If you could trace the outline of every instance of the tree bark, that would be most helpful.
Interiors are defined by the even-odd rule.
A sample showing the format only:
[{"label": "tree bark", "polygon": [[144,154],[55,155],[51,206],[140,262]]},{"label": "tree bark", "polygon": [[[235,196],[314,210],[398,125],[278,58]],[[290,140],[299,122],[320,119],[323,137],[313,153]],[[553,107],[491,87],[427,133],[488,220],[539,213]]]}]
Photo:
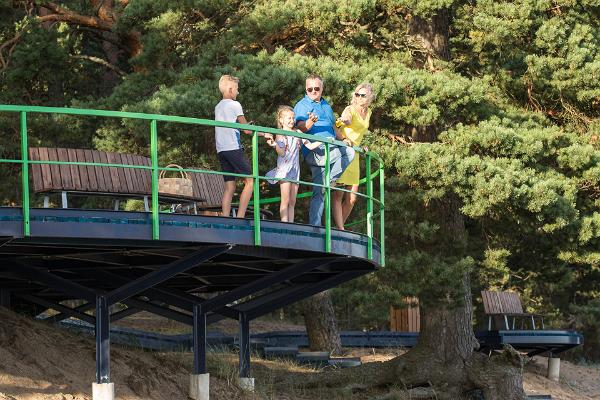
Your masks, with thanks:
[{"label": "tree bark", "polygon": [[337,322],[329,293],[326,291],[313,296],[307,299],[302,302],[302,307],[309,343],[310,349],[314,351],[328,351],[334,354],[341,354],[341,341],[338,329]]}]

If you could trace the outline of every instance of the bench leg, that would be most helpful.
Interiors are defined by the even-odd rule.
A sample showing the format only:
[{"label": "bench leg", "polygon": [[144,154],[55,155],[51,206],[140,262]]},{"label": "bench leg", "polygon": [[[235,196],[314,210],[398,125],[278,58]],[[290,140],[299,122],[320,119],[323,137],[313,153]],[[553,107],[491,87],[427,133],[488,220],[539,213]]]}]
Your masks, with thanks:
[{"label": "bench leg", "polygon": [[510,329],[508,321],[508,318],[505,314],[504,318],[505,326],[506,330],[509,330]]},{"label": "bench leg", "polygon": [[194,201],[193,206],[194,215],[197,215],[198,213],[197,206],[197,202],[196,204]]},{"label": "bench leg", "polygon": [[47,196],[44,196],[44,200],[43,207],[45,208],[49,208],[49,196],[45,195]]},{"label": "bench leg", "polygon": [[114,211],[119,211],[120,203],[120,199],[119,201],[118,199],[114,201]]},{"label": "bench leg", "polygon": [[62,208],[68,208],[67,194],[68,193],[63,191],[62,193],[61,191]]},{"label": "bench leg", "polygon": [[144,196],[143,199],[144,204],[144,208],[145,212],[149,212],[150,211],[149,207],[148,196]]},{"label": "bench leg", "polygon": [[492,317],[490,316],[488,316],[488,330],[491,331],[492,329]]},{"label": "bench leg", "polygon": [[533,316],[531,316],[532,329],[535,330],[536,330],[536,328],[535,321]]}]

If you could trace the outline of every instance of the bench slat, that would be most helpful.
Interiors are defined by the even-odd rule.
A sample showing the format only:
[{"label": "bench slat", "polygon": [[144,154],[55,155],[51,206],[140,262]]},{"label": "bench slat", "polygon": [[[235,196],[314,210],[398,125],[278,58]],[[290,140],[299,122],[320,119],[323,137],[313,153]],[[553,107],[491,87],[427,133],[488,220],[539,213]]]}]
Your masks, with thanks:
[{"label": "bench slat", "polygon": [[[89,182],[89,186],[88,190],[90,191],[97,192],[99,185],[97,180],[95,168],[92,166],[86,166],[87,174]],[[82,154],[83,160],[81,161],[88,162],[93,162],[93,158],[92,151],[88,149],[84,149]]]},{"label": "bench slat", "polygon": [[[80,174],[79,166],[75,165],[69,165],[70,174],[71,176],[73,189],[82,187],[82,184]],[[69,162],[77,162],[76,149],[65,149],[67,153],[66,157]]]},{"label": "bench slat", "polygon": [[[127,168],[120,168],[120,169],[123,173],[124,177],[124,181],[123,181],[127,191],[131,193],[137,193],[134,186],[134,179],[132,179],[132,177],[131,170]],[[120,162],[120,163],[125,165],[129,164],[127,154],[119,154]]]},{"label": "bench slat", "polygon": [[[37,192],[43,190],[43,182],[41,164],[31,164],[31,171],[33,182],[34,191]],[[29,156],[30,160],[36,161],[40,160],[39,152],[39,148],[29,148]]]},{"label": "bench slat", "polygon": [[[84,191],[90,191],[91,187],[89,175],[89,167],[80,165],[78,165],[79,176],[81,181],[81,186]],[[86,162],[85,154],[83,149],[76,149],[75,155],[78,162]]]},{"label": "bench slat", "polygon": [[[113,192],[118,190],[118,186],[115,186],[111,176],[111,167],[100,167],[100,172],[102,175],[102,179],[107,192]],[[99,159],[101,163],[111,163],[108,157],[108,153],[101,151],[95,153]]]},{"label": "bench slat", "polygon": [[[129,190],[133,193],[141,193],[138,180],[136,174],[136,169],[126,168],[124,170],[128,182]],[[122,156],[123,164],[128,165],[135,165],[133,161],[133,156],[129,154],[123,154]]]}]

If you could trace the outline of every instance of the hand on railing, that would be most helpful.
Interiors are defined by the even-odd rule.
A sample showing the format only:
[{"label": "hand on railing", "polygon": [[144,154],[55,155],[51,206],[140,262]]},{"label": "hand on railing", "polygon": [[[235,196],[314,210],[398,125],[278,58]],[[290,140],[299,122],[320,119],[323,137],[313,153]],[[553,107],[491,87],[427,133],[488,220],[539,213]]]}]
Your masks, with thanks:
[{"label": "hand on railing", "polygon": [[322,142],[316,141],[314,141],[312,142],[306,139],[302,139],[302,142],[307,149],[311,150],[311,151],[316,149],[317,148],[322,145]]}]

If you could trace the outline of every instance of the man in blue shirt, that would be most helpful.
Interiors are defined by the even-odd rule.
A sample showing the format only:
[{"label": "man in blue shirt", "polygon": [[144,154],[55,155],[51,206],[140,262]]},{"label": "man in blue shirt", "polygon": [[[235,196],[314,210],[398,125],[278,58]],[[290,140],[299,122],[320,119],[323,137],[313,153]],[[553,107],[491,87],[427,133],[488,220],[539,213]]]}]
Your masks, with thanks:
[{"label": "man in blue shirt", "polygon": [[[321,77],[315,74],[310,74],[306,80],[306,96],[295,105],[294,110],[297,126],[302,132],[324,138],[336,138],[351,146],[351,142],[347,139],[343,139],[338,131],[334,128],[335,120],[332,108],[327,101],[322,98],[323,84]],[[324,181],[326,156],[324,143],[312,151],[302,145],[302,153],[304,160],[311,168],[313,183],[322,185]],[[330,180],[335,182],[354,158],[355,154],[353,147],[342,147],[331,145],[330,150]],[[309,212],[309,224],[318,226],[322,225],[322,217],[324,205],[324,188],[314,185]],[[341,210],[333,209],[334,220],[342,219]]]}]

